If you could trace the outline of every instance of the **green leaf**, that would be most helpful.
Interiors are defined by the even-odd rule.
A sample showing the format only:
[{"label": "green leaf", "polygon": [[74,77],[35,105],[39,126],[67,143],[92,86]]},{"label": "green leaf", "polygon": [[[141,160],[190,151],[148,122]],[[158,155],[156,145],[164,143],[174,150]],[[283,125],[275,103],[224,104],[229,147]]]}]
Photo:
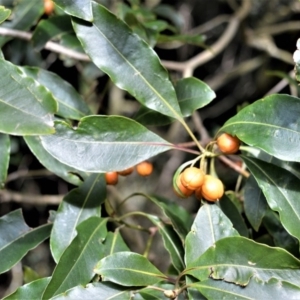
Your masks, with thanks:
[{"label": "green leaf", "polygon": [[47,169],[63,179],[68,182],[74,185],[78,185],[82,182],[78,176],[85,178],[86,174],[75,169],[69,166],[62,163],[56,159],[46,151],[42,144],[39,136],[25,136],[24,138],[27,145],[42,165],[46,167]]},{"label": "green leaf", "polygon": [[94,275],[93,269],[96,264],[103,256],[101,249],[101,244],[107,235],[106,226],[107,219],[102,219],[98,217],[91,217],[77,226],[77,235],[62,255],[53,273],[52,278],[45,290],[43,295],[43,299],[49,299],[54,296],[64,292],[69,289],[78,285],[84,285],[90,282],[90,281]]},{"label": "green leaf", "polygon": [[45,45],[48,41],[55,38],[59,38],[63,35],[67,33],[71,33],[74,31],[73,30],[70,17],[66,15],[61,15],[57,16],[53,16],[47,19],[43,19],[39,22],[34,31],[31,40],[36,51],[40,51]]},{"label": "green leaf", "polygon": [[[16,29],[25,31],[29,30],[32,25],[36,24],[39,18],[43,15],[44,9],[43,1],[39,0],[19,0],[15,6],[12,12],[10,20],[5,21],[1,26],[7,28]],[[12,39],[12,37],[0,37],[0,48],[8,41]]]},{"label": "green leaf", "polygon": [[63,163],[82,171],[93,172],[121,171],[149,158],[157,154],[171,149],[172,145],[133,120],[119,116],[89,116],[81,119],[77,129],[73,129],[66,122],[56,122],[56,133],[50,136],[41,136],[43,146],[50,154]]},{"label": "green leaf", "polygon": [[258,148],[280,159],[288,161],[300,161],[299,143],[300,135],[299,110],[300,112],[300,99],[289,95],[275,94],[257,101],[241,110],[237,115],[227,121],[220,130],[237,136],[241,140],[247,144]]},{"label": "green leaf", "polygon": [[4,22],[10,15],[11,14],[11,10],[10,9],[6,9],[4,6],[0,6],[0,24]]},{"label": "green leaf", "polygon": [[195,35],[179,34],[171,35],[167,35],[161,34],[158,36],[157,43],[161,44],[162,43],[179,42],[185,44],[195,45],[204,47],[205,37],[205,36],[197,34]]},{"label": "green leaf", "polygon": [[135,115],[134,118],[136,121],[146,126],[162,126],[167,125],[172,123],[175,119],[171,118],[156,111],[150,109],[142,105]]},{"label": "green leaf", "polygon": [[64,10],[64,12],[72,16],[74,16],[87,21],[91,21],[93,20],[93,16],[91,8],[91,0],[53,0],[58,6]]},{"label": "green leaf", "polygon": [[19,299],[26,300],[41,299],[43,293],[45,289],[51,278],[49,277],[47,278],[42,278],[29,283],[24,285],[20,287],[14,292],[3,299],[4,300],[14,300]]},{"label": "green leaf", "polygon": [[234,228],[238,231],[239,235],[247,237],[249,236],[248,229],[243,218],[238,210],[237,206],[232,202],[228,196],[224,195],[220,201],[219,204],[222,210],[232,223]]},{"label": "green leaf", "polygon": [[194,77],[190,77],[188,78],[184,78],[178,81],[175,87],[176,92],[181,110],[184,117],[190,116],[194,111],[207,105],[213,100],[216,96],[215,92],[205,83],[198,79]]},{"label": "green leaf", "polygon": [[40,226],[34,229],[27,226],[27,225],[24,221],[21,209],[18,209],[7,214],[0,218],[0,257],[1,255],[0,273],[4,273],[12,267],[26,255],[28,251],[36,247],[47,238],[49,237],[52,224],[48,224]]},{"label": "green leaf", "polygon": [[159,231],[163,239],[163,242],[166,250],[169,252],[172,263],[175,269],[180,273],[185,267],[184,258],[183,260],[184,254],[184,250],[182,246],[182,242],[180,241],[179,237],[171,225],[164,224],[158,217],[148,214],[147,213],[147,217],[155,224]]},{"label": "green leaf", "polygon": [[94,270],[94,272],[102,276],[103,281],[109,281],[125,286],[145,286],[154,284],[168,278],[162,273],[143,256],[139,254],[130,252],[119,252],[108,256],[99,261]]},{"label": "green leaf", "polygon": [[36,280],[40,279],[41,277],[36,271],[29,267],[25,265],[22,266],[23,272],[23,283],[26,284]]},{"label": "green leaf", "polygon": [[165,215],[169,218],[174,229],[182,240],[183,242],[191,227],[192,226],[193,220],[190,214],[181,206],[159,196],[147,196],[145,197],[154,203],[161,208]]},{"label": "green leaf", "polygon": [[268,209],[264,217],[263,222],[264,227],[266,228],[269,234],[273,237],[274,243],[277,246],[283,248],[288,251],[295,256],[299,256],[299,241],[290,235],[288,233],[283,227],[281,223],[277,214],[277,213],[273,212],[272,210]]},{"label": "green leaf", "polygon": [[9,163],[10,155],[10,139],[8,135],[2,134],[0,132],[0,189],[2,189],[5,185]]},{"label": "green leaf", "polygon": [[[166,300],[171,298],[165,296],[164,295],[163,291],[157,290],[156,291],[155,287],[165,290],[171,291],[175,289],[175,287],[173,284],[165,283],[159,283],[152,286],[148,287],[138,290],[138,293],[135,294],[134,299],[137,300]],[[182,300],[184,299],[182,294],[180,294],[177,298],[178,300]]]},{"label": "green leaf", "polygon": [[108,232],[107,236],[103,244],[105,256],[111,255],[111,254],[119,252],[130,251],[130,250],[124,241],[118,229],[117,229],[113,232]]},{"label": "green leaf", "polygon": [[57,105],[55,100],[47,90],[37,82],[27,76],[21,69],[7,61],[0,59],[0,74],[1,78],[0,85],[0,132],[16,135],[30,135],[49,134],[54,132],[53,123],[53,115],[57,109]]},{"label": "green leaf", "polygon": [[183,273],[192,275],[201,281],[209,277],[217,280],[221,279],[228,282],[232,282],[244,286],[248,284],[251,277],[255,276],[261,280],[266,281],[270,280],[272,277],[298,285],[300,284],[300,261],[284,250],[280,248],[275,248],[258,243],[243,237],[228,237],[218,241],[203,254],[187,267],[189,268]]},{"label": "green leaf", "polygon": [[182,119],[182,117],[174,89],[169,79],[166,71],[161,65],[157,55],[147,44],[136,35],[134,35],[130,29],[125,23],[118,19],[101,5],[92,2],[92,7],[94,18],[93,24],[88,24],[73,18],[73,25],[76,33],[84,48],[96,65],[104,72],[108,74],[116,85],[132,94],[139,101],[145,106],[162,114],[178,119]]},{"label": "green leaf", "polygon": [[100,216],[101,210],[101,204],[106,200],[106,184],[103,174],[92,174],[77,188],[70,191],[64,198],[62,202],[61,202],[57,211],[50,239],[50,246],[53,257],[56,262],[58,262],[62,254],[69,245],[76,235],[76,227],[85,220],[93,216]]},{"label": "green leaf", "polygon": [[261,224],[263,218],[268,208],[268,205],[265,197],[253,176],[251,176],[247,181],[244,188],[244,209],[248,220],[252,226],[256,231],[258,231]]},{"label": "green leaf", "polygon": [[53,300],[75,300],[73,299],[88,300],[94,299],[101,300],[131,300],[132,296],[131,291],[123,287],[114,284],[109,282],[97,282],[88,284],[84,287],[82,286],[78,286],[67,291],[50,299]]},{"label": "green leaf", "polygon": [[300,180],[294,175],[286,170],[266,162],[257,159],[243,156],[243,158],[247,166],[253,175],[264,194],[271,209],[278,212],[281,220],[282,224],[289,233],[299,239],[300,239],[300,234],[299,230],[300,222],[300,204],[299,200]]},{"label": "green leaf", "polygon": [[58,104],[58,110],[56,114],[62,117],[77,120],[91,113],[90,112],[89,108],[82,98],[74,88],[70,84],[54,73],[44,70],[40,68],[28,67],[24,67],[23,70],[27,75],[31,77],[49,90],[54,98]]},{"label": "green leaf", "polygon": [[192,286],[196,288],[208,299],[219,299],[230,300],[234,299],[238,300],[263,299],[300,299],[300,288],[287,282],[282,281],[272,278],[267,282],[263,282],[255,277],[254,276],[246,287],[242,287],[237,285],[228,283],[223,281],[218,281],[210,279],[200,282],[194,283]]},{"label": "green leaf", "polygon": [[193,224],[190,233],[186,236],[185,247],[185,261],[188,268],[200,255],[201,255],[210,247],[214,245],[219,240],[226,237],[235,236],[239,235],[237,231],[233,228],[232,224],[228,218],[216,204],[206,204],[202,205],[197,214]]}]

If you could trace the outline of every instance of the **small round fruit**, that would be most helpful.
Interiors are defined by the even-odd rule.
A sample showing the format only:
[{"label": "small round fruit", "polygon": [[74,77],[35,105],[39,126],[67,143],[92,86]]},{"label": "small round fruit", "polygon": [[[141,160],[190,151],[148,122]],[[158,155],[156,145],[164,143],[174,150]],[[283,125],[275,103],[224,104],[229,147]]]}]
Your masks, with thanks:
[{"label": "small round fruit", "polygon": [[116,172],[107,172],[105,175],[106,183],[109,185],[116,185],[118,182],[118,173]]},{"label": "small round fruit", "polygon": [[176,188],[175,186],[173,187],[175,192],[178,197],[182,198],[186,198],[192,195],[194,191],[187,188],[183,186],[182,181],[182,173],[177,177],[176,184]]},{"label": "small round fruit", "polygon": [[136,169],[139,175],[143,176],[147,176],[151,174],[153,170],[153,166],[152,163],[146,161],[139,163],[136,167]]},{"label": "small round fruit", "polygon": [[181,181],[184,187],[185,187],[191,190],[196,190],[196,189],[201,187],[203,183],[205,174],[201,169],[194,167],[191,167],[187,168],[182,172]]},{"label": "small round fruit", "polygon": [[54,2],[51,0],[44,0],[44,12],[46,15],[50,15],[53,12],[54,8]]},{"label": "small round fruit", "polygon": [[120,171],[118,171],[119,176],[120,175],[125,176],[129,175],[133,172],[134,168],[135,167],[131,167],[124,170]]},{"label": "small round fruit", "polygon": [[236,153],[239,149],[240,145],[240,142],[238,138],[226,133],[222,133],[217,139],[217,144],[221,152],[222,152],[225,154],[232,154]]},{"label": "small round fruit", "polygon": [[196,196],[201,194],[201,196],[205,199],[209,201],[214,202],[218,200],[223,196],[224,192],[224,187],[222,181],[210,175],[205,175],[203,184],[200,191],[198,189],[196,192]]}]

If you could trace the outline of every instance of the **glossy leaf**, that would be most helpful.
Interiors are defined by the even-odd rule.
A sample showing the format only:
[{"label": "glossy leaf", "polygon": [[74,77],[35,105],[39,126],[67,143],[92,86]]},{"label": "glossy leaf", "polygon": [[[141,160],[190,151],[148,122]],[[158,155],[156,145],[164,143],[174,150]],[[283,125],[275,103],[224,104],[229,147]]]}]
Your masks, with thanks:
[{"label": "glossy leaf", "polygon": [[102,276],[103,281],[109,281],[125,286],[145,286],[154,284],[163,280],[166,280],[166,276],[162,273],[143,256],[139,254],[131,252],[119,252],[108,256],[99,261],[94,270],[94,272]]},{"label": "glossy leaf", "polygon": [[213,100],[216,96],[215,92],[205,83],[198,79],[194,77],[190,77],[188,78],[183,78],[177,82],[175,88],[181,110],[184,117],[190,116],[194,111],[207,105]]},{"label": "glossy leaf", "polygon": [[76,235],[76,227],[81,223],[92,216],[96,216],[100,217],[101,209],[101,204],[106,200],[106,184],[103,174],[92,174],[77,188],[70,191],[64,198],[62,202],[61,202],[57,211],[50,239],[50,246],[53,258],[57,262],[58,262],[62,254],[69,245]]},{"label": "glossy leaf", "polygon": [[249,236],[248,229],[243,218],[242,217],[236,206],[227,195],[224,195],[220,200],[219,204],[223,212],[229,219],[232,223],[234,228],[238,231],[239,235],[246,237],[248,237]]},{"label": "glossy leaf", "polygon": [[262,190],[271,209],[278,212],[281,220],[282,224],[289,233],[299,239],[300,239],[299,224],[300,226],[300,204],[299,200],[300,180],[293,174],[281,168],[254,158],[247,157],[243,157],[244,161],[256,180],[259,186]]},{"label": "glossy leaf", "polygon": [[181,242],[178,235],[177,234],[173,229],[171,225],[164,224],[158,217],[151,215],[147,214],[147,217],[155,224],[158,229],[161,236],[162,236],[164,245],[166,250],[169,252],[172,263],[174,267],[178,272],[179,273],[184,270],[185,266],[184,259],[184,250]]},{"label": "glossy leaf", "polygon": [[234,299],[238,300],[263,299],[299,299],[300,295],[300,288],[287,282],[276,280],[278,279],[273,278],[266,282],[261,281],[254,276],[246,287],[242,287],[238,285],[233,284],[222,281],[218,281],[210,279],[199,282],[192,285],[196,288],[208,299],[219,299],[230,300]]},{"label": "glossy leaf", "polygon": [[47,19],[44,19],[39,22],[34,31],[31,40],[36,51],[40,51],[45,45],[48,41],[55,38],[59,38],[64,34],[73,32],[73,30],[70,17],[66,15],[61,15],[57,16],[53,16]]},{"label": "glossy leaf", "polygon": [[161,65],[157,55],[147,44],[136,35],[134,35],[127,25],[118,19],[101,5],[92,2],[92,7],[94,19],[93,24],[84,23],[77,19],[73,19],[73,25],[76,33],[86,51],[93,61],[101,70],[109,75],[114,83],[121,88],[126,90],[145,106],[162,114],[178,119],[182,119],[174,88],[169,80],[167,72]]},{"label": "glossy leaf", "polygon": [[146,126],[162,126],[167,125],[172,123],[175,119],[171,118],[156,111],[150,109],[142,105],[135,115],[134,118],[136,121]]},{"label": "glossy leaf", "polygon": [[119,116],[90,116],[82,119],[77,129],[72,129],[66,122],[56,122],[56,133],[50,136],[41,136],[43,146],[50,154],[63,163],[83,171],[94,172],[121,171],[164,151],[171,149],[171,145],[167,142],[141,125],[130,119]]},{"label": "glossy leaf", "polygon": [[49,170],[66,181],[74,185],[78,185],[82,182],[80,177],[85,178],[86,174],[75,169],[69,166],[62,163],[56,159],[46,151],[42,144],[39,136],[25,136],[24,138],[27,145],[42,165]]},{"label": "glossy leaf", "polygon": [[0,256],[2,257],[0,267],[0,273],[4,273],[12,267],[26,255],[28,251],[36,247],[47,238],[49,237],[52,224],[48,224],[40,226],[36,228],[32,228],[28,227],[23,218],[21,209],[18,209],[7,214],[0,218]]},{"label": "glossy leaf", "polygon": [[84,285],[90,282],[90,281],[94,275],[93,269],[96,264],[103,256],[101,249],[101,243],[105,238],[107,234],[106,225],[107,220],[96,217],[91,217],[77,226],[77,234],[69,246],[62,255],[53,273],[51,280],[46,288],[42,299],[48,299],[78,285]]},{"label": "glossy leaf", "polygon": [[119,252],[130,251],[130,250],[124,241],[118,229],[114,231],[116,232],[108,232],[107,236],[102,246],[103,247],[103,251],[105,254],[105,256],[111,255],[111,254]]},{"label": "glossy leaf", "polygon": [[[44,10],[43,1],[39,0],[20,0],[17,4],[13,10],[10,20],[3,23],[0,25],[3,27],[21,30],[26,31],[33,25],[34,25],[43,14]],[[2,47],[5,43],[11,39],[11,37],[0,37],[0,47]]]},{"label": "glossy leaf", "polygon": [[67,291],[50,299],[55,300],[75,300],[73,299],[88,300],[94,299],[101,300],[131,300],[132,298],[131,291],[123,287],[114,284],[109,282],[97,282],[88,284],[84,287],[82,286],[78,286]]},{"label": "glossy leaf", "polygon": [[[165,283],[159,283],[152,286],[141,289],[134,295],[134,299],[137,300],[166,300],[171,298],[164,296],[164,295],[163,291],[157,290],[155,289],[156,287],[161,289],[171,291],[175,289],[175,287],[173,284]],[[179,300],[183,300],[184,298],[182,294],[181,294],[176,298]]]},{"label": "glossy leaf", "polygon": [[244,207],[245,213],[249,222],[256,231],[258,231],[261,224],[263,218],[268,208],[268,205],[265,197],[253,176],[251,176],[247,181],[245,185],[244,192]]},{"label": "glossy leaf", "polygon": [[256,147],[280,159],[288,161],[300,161],[299,143],[300,137],[300,125],[299,121],[300,99],[289,95],[275,94],[257,101],[241,110],[238,114],[227,121],[221,129],[220,131],[224,131],[236,136],[248,145]]},{"label": "glossy leaf", "polygon": [[0,132],[16,135],[30,135],[49,134],[54,132],[53,123],[53,115],[57,109],[57,105],[55,100],[49,92],[42,86],[31,78],[27,77],[25,73],[21,69],[7,61],[0,59],[0,74],[1,78],[0,85]]},{"label": "glossy leaf", "polygon": [[285,249],[297,257],[299,256],[299,243],[297,239],[288,234],[288,233],[283,227],[279,219],[278,214],[273,211],[269,209],[268,210],[264,216],[263,223],[264,227],[266,228],[269,233],[273,238],[275,246],[277,246]]},{"label": "glossy leaf", "polygon": [[91,0],[53,0],[56,4],[64,10],[64,12],[72,16],[74,16],[87,21],[91,21],[93,20],[93,16],[91,8]]},{"label": "glossy leaf", "polygon": [[237,231],[233,228],[232,224],[228,218],[216,204],[206,204],[202,205],[197,214],[191,229],[189,233],[186,238],[185,245],[185,261],[188,267],[200,256],[210,247],[214,245],[219,240],[226,237],[235,236],[239,235]]},{"label": "glossy leaf", "polygon": [[10,139],[8,135],[2,134],[0,132],[0,189],[2,189],[4,187],[7,175],[8,165],[9,167],[10,151]]},{"label": "glossy leaf", "polygon": [[191,227],[192,226],[193,220],[190,214],[181,206],[161,197],[157,196],[146,196],[147,198],[161,208],[165,215],[169,218],[174,229],[182,240],[183,242]]},{"label": "glossy leaf", "polygon": [[47,277],[48,278],[42,278],[29,283],[22,286],[17,289],[16,291],[9,295],[2,299],[5,300],[14,300],[19,299],[26,300],[41,299],[44,291],[51,278]]},{"label": "glossy leaf", "polygon": [[10,9],[6,9],[4,6],[0,6],[0,24],[4,22],[10,15],[11,14],[11,10]]},{"label": "glossy leaf", "polygon": [[300,285],[300,261],[284,250],[280,248],[273,248],[253,241],[243,237],[228,237],[218,241],[203,254],[189,265],[185,273],[193,276],[201,281],[209,277],[217,280],[221,279],[228,282],[232,282],[243,286],[248,284],[251,277],[255,276],[261,280],[267,281],[274,277],[280,280],[286,281],[296,285]]},{"label": "glossy leaf", "polygon": [[40,68],[30,67],[24,67],[23,70],[26,74],[34,79],[47,88],[50,92],[58,104],[58,110],[56,114],[62,117],[77,120],[91,113],[90,112],[89,108],[82,98],[74,88],[73,86],[54,73],[44,70]]}]

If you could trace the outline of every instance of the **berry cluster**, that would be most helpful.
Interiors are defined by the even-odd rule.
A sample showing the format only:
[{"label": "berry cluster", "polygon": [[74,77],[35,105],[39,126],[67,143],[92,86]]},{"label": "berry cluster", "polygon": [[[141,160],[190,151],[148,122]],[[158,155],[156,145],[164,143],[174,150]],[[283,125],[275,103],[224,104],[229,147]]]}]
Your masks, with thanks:
[{"label": "berry cluster", "polygon": [[[106,183],[109,185],[116,185],[118,182],[118,177],[119,175],[123,176],[127,176],[131,174],[134,170],[134,167],[130,167],[130,168],[120,171],[116,172],[118,171],[107,172],[105,175]],[[141,176],[148,176],[152,173],[153,169],[153,167],[152,163],[148,162],[147,160],[136,165],[136,169],[137,173]]]},{"label": "berry cluster", "polygon": [[[174,175],[173,186],[175,192],[178,196],[182,198],[186,198],[190,196],[194,193],[197,199],[201,200],[203,198],[210,202],[214,202],[218,200],[223,196],[224,192],[224,188],[223,184],[221,180],[211,175],[206,174],[206,172],[200,168],[192,166],[186,168],[181,172],[183,165],[178,170]],[[223,133],[217,138],[216,143],[220,151],[224,154],[233,154],[238,151],[240,146],[240,142],[238,138],[226,133]],[[203,155],[201,160],[205,159],[205,155]]]}]

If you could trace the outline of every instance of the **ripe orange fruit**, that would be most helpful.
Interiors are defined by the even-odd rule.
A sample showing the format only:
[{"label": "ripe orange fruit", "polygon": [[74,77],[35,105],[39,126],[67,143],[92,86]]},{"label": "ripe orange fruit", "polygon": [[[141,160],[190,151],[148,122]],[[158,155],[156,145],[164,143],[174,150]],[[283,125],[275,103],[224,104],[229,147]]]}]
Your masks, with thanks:
[{"label": "ripe orange fruit", "polygon": [[190,196],[191,196],[194,191],[187,188],[182,184],[182,172],[177,178],[176,183],[176,187],[174,186],[173,188],[177,196],[179,196],[181,198],[186,198]]},{"label": "ripe orange fruit", "polygon": [[136,169],[139,175],[143,176],[147,176],[151,174],[153,170],[153,166],[152,163],[146,161],[139,163],[136,167]]},{"label": "ripe orange fruit", "polygon": [[125,176],[129,175],[133,172],[134,168],[135,167],[131,167],[124,170],[120,171],[118,171],[119,176],[120,175]]},{"label": "ripe orange fruit", "polygon": [[106,184],[107,183],[109,185],[116,185],[118,182],[118,173],[116,172],[109,172],[105,173]]},{"label": "ripe orange fruit", "polygon": [[221,152],[225,153],[226,154],[232,154],[236,153],[239,149],[240,145],[240,142],[238,138],[226,133],[222,133],[217,139],[217,144]]},{"label": "ripe orange fruit", "polygon": [[200,187],[202,186],[204,179],[205,174],[204,173],[201,169],[194,167],[188,167],[190,168],[186,168],[182,173],[181,180],[182,185],[187,188],[191,190],[195,190]]},{"label": "ripe orange fruit", "polygon": [[53,12],[54,8],[54,2],[51,0],[44,0],[44,12],[46,15],[50,15]]},{"label": "ripe orange fruit", "polygon": [[205,175],[204,177],[204,181],[202,186],[200,189],[196,190],[196,197],[199,199],[203,198],[209,201],[214,202],[218,200],[223,196],[224,192],[224,187],[222,181],[210,175]]}]

